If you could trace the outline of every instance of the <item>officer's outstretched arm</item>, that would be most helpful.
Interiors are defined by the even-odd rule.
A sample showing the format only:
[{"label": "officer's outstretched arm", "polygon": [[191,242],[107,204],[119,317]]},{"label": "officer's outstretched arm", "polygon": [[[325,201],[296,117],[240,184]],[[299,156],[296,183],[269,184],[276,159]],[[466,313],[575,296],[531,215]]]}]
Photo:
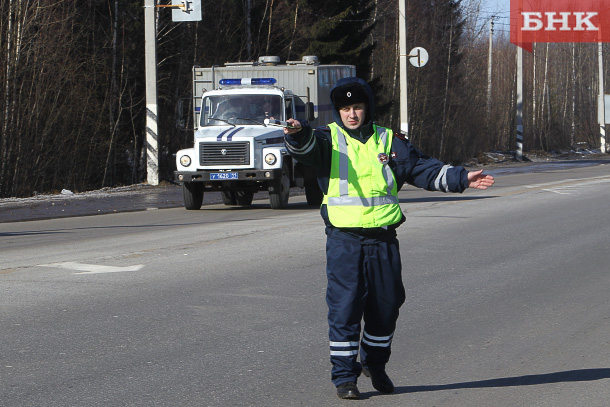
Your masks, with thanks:
[{"label": "officer's outstretched arm", "polygon": [[486,189],[494,184],[495,181],[493,176],[487,174],[483,174],[483,170],[476,171],[472,171],[468,172],[468,187],[478,189]]}]

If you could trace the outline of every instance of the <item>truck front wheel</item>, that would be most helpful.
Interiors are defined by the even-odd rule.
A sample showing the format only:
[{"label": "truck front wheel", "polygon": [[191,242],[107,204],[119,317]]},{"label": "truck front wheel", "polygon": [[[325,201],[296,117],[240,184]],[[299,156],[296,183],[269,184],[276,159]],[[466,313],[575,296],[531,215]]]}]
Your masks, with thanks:
[{"label": "truck front wheel", "polygon": [[203,183],[195,182],[184,182],[182,186],[184,205],[187,210],[199,210],[202,205],[204,193],[204,187]]},{"label": "truck front wheel", "polygon": [[290,182],[288,168],[285,163],[282,167],[282,174],[280,180],[273,185],[273,190],[269,190],[271,209],[284,209],[287,207],[289,198],[290,190]]}]

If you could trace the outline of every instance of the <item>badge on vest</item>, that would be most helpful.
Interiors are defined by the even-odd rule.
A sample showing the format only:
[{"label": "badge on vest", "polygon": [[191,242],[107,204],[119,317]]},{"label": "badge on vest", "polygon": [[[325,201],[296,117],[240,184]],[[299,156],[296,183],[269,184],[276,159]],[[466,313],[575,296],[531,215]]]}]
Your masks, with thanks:
[{"label": "badge on vest", "polygon": [[389,159],[389,156],[385,153],[380,153],[378,156],[378,160],[381,164],[385,164],[388,163]]}]

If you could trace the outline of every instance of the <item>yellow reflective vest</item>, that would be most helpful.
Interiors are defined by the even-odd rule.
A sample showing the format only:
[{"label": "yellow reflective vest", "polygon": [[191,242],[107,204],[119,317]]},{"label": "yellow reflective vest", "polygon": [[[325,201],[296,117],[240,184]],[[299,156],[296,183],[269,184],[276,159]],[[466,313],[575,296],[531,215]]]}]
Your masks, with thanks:
[{"label": "yellow reflective vest", "polygon": [[366,228],[383,227],[397,223],[402,220],[402,213],[398,202],[396,179],[389,165],[393,135],[392,130],[374,125],[374,133],[364,144],[348,135],[345,130],[333,122],[330,126],[332,142],[332,160],[328,191],[322,203],[327,205],[328,217],[333,226],[342,228],[349,227]]}]

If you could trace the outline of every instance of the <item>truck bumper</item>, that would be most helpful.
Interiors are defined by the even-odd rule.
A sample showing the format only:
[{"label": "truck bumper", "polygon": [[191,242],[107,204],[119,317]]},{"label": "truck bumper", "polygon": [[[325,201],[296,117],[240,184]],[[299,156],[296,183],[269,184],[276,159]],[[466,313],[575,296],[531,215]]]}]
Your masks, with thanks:
[{"label": "truck bumper", "polygon": [[[179,183],[186,182],[204,182],[208,184],[232,182],[267,182],[281,179],[282,173],[282,169],[272,169],[268,170],[246,170],[228,171],[224,172],[211,170],[189,171],[174,171],[174,180]],[[211,174],[230,174],[235,178],[211,179]]]}]

